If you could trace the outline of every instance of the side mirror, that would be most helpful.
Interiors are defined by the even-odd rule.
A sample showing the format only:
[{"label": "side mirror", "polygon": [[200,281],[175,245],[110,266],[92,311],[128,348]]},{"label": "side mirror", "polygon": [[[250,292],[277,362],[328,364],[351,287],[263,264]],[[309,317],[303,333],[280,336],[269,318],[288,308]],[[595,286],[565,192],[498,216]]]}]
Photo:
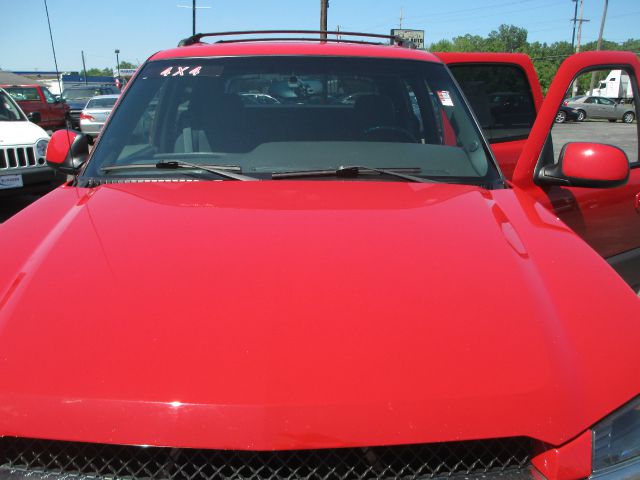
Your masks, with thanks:
[{"label": "side mirror", "polygon": [[630,174],[629,162],[626,153],[618,147],[606,144],[579,142],[572,142],[565,145],[562,150],[557,164],[546,166],[540,169],[536,179],[539,185],[557,185],[594,188],[611,188],[623,185],[627,182]]},{"label": "side mirror", "polygon": [[38,112],[31,112],[27,114],[27,119],[31,122],[37,124],[41,122],[41,114]]},{"label": "side mirror", "polygon": [[73,175],[77,174],[80,169],[88,158],[89,153],[88,136],[79,132],[71,130],[58,130],[52,135],[47,148],[46,155],[47,164],[51,167],[64,173]]}]

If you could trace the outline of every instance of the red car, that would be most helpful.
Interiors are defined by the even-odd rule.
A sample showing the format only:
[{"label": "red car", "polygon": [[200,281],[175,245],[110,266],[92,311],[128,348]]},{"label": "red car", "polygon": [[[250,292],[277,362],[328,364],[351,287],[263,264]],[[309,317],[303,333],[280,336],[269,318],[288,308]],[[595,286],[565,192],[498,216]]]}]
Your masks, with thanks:
[{"label": "red car", "polygon": [[35,84],[30,85],[0,85],[0,87],[9,93],[20,106],[23,111],[29,116],[38,113],[40,118],[37,123],[44,129],[50,129],[71,128],[70,109],[68,105],[62,100],[54,96],[46,87]]},{"label": "red car", "polygon": [[[572,56],[562,66],[543,104],[536,96],[537,117],[522,149],[511,180],[506,181],[459,85],[438,56],[400,46],[312,40],[204,43],[198,34],[178,48],[154,54],[129,83],[90,154],[86,136],[72,131],[55,132],[47,149],[48,164],[75,177],[0,226],[0,275],[0,474],[10,478],[289,478],[330,479],[413,478],[528,479],[637,478],[640,471],[640,301],[629,284],[584,239],[557,217],[548,192],[566,189],[602,192],[592,217],[611,214],[631,176],[625,152],[606,144],[570,143],[555,165],[538,165],[542,148],[567,87],[576,74],[594,65],[627,68],[637,79],[640,63],[634,53],[592,52]],[[280,103],[243,103],[244,93],[271,95]],[[353,104],[339,101],[357,92]]]}]

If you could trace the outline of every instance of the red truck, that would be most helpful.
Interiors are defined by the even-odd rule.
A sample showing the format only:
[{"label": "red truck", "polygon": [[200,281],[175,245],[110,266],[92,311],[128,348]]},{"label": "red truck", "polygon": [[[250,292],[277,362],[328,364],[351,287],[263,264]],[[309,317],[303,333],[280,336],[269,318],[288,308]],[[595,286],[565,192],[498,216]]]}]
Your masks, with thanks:
[{"label": "red truck", "polygon": [[46,87],[36,84],[29,85],[0,85],[0,87],[9,93],[27,115],[36,112],[40,114],[40,120],[39,125],[46,130],[55,130],[61,128],[71,128],[69,108],[67,104],[62,100],[54,96]]},{"label": "red truck", "polygon": [[[631,215],[638,164],[616,147],[590,141],[566,142],[556,163],[547,163],[544,146],[563,96],[575,76],[593,68],[622,68],[630,72],[636,90],[640,61],[630,52],[586,52],[565,60],[543,102],[539,90],[511,82],[490,90],[473,73],[485,63],[495,72],[498,57],[443,58],[399,45],[318,40],[316,32],[275,32],[314,35],[298,40],[217,41],[222,34],[197,34],[175,49],[158,52],[143,64],[123,93],[91,153],[84,133],[55,131],[46,153],[48,165],[74,178],[0,226],[0,270],[0,478],[13,479],[127,479],[132,480],[297,479],[611,480],[640,478],[640,299],[602,257],[611,258],[600,246],[629,242],[618,262],[635,271],[640,242],[615,238],[625,225],[639,225]],[[612,232],[611,242],[589,242],[590,234]],[[278,103],[249,103],[257,93],[272,96]],[[528,74],[512,56],[501,63]],[[584,229],[567,226],[572,215],[582,218]],[[454,60],[471,68],[466,79]],[[509,155],[518,160],[503,174]]]}]

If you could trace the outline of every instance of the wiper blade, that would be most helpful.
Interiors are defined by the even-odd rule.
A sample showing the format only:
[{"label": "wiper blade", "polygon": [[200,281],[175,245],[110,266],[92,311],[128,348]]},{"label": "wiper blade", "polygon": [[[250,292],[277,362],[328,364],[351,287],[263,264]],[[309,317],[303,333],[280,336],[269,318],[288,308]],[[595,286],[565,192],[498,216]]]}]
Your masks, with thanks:
[{"label": "wiper blade", "polygon": [[272,179],[277,179],[320,176],[335,176],[341,178],[354,178],[361,174],[375,173],[392,176],[415,182],[426,183],[434,183],[434,181],[429,179],[406,174],[401,172],[413,172],[417,173],[422,170],[417,167],[380,168],[365,166],[342,166],[337,169],[319,170],[307,170],[283,172],[277,172],[272,174]]},{"label": "wiper blade", "polygon": [[135,164],[107,166],[101,168],[101,171],[108,172],[120,170],[135,169],[177,169],[181,168],[201,170],[216,174],[225,178],[229,179],[245,181],[256,181],[259,179],[237,173],[233,173],[233,171],[241,171],[240,167],[235,165],[209,165],[197,164],[181,161],[175,161],[153,163]]}]

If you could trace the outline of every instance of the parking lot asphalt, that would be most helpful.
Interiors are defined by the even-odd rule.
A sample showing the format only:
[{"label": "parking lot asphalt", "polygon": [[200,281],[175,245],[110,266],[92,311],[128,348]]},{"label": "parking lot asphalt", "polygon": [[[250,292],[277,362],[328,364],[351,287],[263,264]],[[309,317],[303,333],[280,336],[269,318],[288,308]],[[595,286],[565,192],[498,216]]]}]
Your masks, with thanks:
[{"label": "parking lot asphalt", "polygon": [[21,195],[6,197],[0,197],[0,224],[12,216],[42,196],[42,195],[23,194]]},{"label": "parking lot asphalt", "polygon": [[620,147],[626,152],[630,162],[634,162],[638,161],[638,137],[637,130],[638,126],[636,122],[630,124],[620,123],[611,123],[605,120],[602,121],[568,122],[560,124],[554,124],[552,131],[552,135],[554,148],[554,152],[557,157],[563,145],[569,142],[591,142],[608,144]]}]

